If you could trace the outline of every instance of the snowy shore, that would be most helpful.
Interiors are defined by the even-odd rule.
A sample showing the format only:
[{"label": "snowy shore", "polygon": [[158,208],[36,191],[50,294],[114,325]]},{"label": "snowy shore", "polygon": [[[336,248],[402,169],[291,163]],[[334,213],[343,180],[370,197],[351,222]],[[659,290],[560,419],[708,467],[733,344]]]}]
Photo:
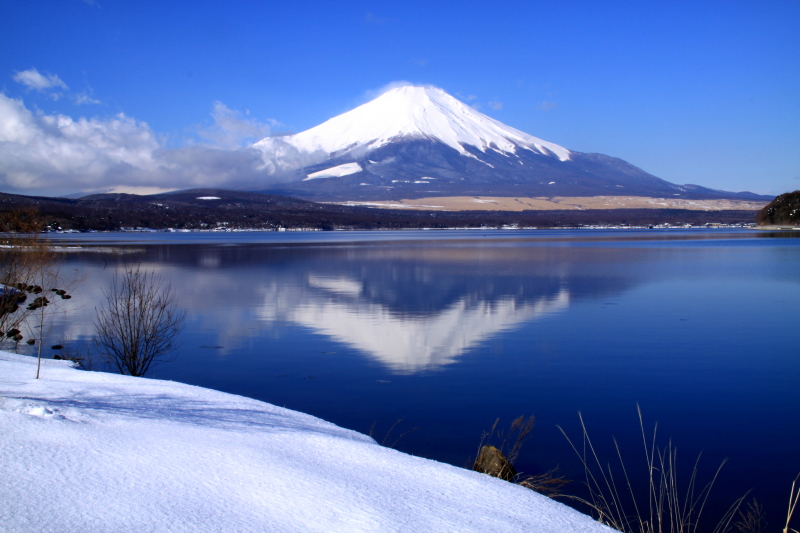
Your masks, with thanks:
[{"label": "snowy shore", "polygon": [[114,532],[118,531],[289,532],[604,532],[613,531],[564,505],[505,481],[379,446],[371,438],[313,417],[247,398],[178,383],[77,370],[67,361],[43,360],[42,379],[34,380],[36,359],[0,351],[0,463],[4,475],[0,487],[0,531]]}]

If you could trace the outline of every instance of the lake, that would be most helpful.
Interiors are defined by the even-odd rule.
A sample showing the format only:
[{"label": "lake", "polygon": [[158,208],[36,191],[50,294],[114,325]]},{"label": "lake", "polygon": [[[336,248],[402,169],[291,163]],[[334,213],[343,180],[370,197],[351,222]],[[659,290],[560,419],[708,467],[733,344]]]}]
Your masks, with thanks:
[{"label": "lake", "polygon": [[161,233],[57,235],[52,238],[62,246],[63,272],[83,277],[66,314],[57,316],[48,338],[80,344],[92,338],[94,313],[117,265],[137,262],[170,280],[188,314],[181,347],[173,361],[154,367],[148,377],[179,381],[252,397],[314,415],[372,436],[406,452],[462,466],[474,458],[483,434],[498,417],[505,427],[518,415],[536,415],[535,428],[519,459],[517,469],[533,475],[557,466],[573,482],[566,491],[578,493],[583,475],[578,460],[557,426],[580,443],[580,411],[601,457],[615,461],[612,436],[617,439],[632,475],[644,480],[643,442],[636,409],[640,405],[648,433],[657,421],[661,446],[673,440],[681,464],[689,470],[701,451],[701,479],[708,480],[722,460],[728,460],[712,493],[717,510],[748,490],[767,508],[771,527],[781,524],[791,482],[800,470],[800,232],[709,230],[633,230],[465,231],[169,234]]}]

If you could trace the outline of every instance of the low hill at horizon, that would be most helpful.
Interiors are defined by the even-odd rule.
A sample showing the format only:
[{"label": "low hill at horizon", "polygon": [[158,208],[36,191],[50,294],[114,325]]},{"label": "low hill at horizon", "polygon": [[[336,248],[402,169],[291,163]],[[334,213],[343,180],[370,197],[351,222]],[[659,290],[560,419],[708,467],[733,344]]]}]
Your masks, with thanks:
[{"label": "low hill at horizon", "polygon": [[144,227],[156,229],[212,229],[217,228],[271,230],[280,228],[339,229],[477,228],[506,226],[529,227],[557,227],[602,224],[619,225],[645,225],[687,223],[696,225],[708,223],[752,223],[757,209],[685,209],[666,206],[656,209],[633,205],[629,208],[595,209],[565,204],[549,210],[531,208],[512,211],[499,205],[488,209],[486,204],[479,204],[481,209],[463,210],[429,209],[407,206],[359,206],[317,203],[289,197],[220,189],[193,189],[145,196],[129,194],[96,194],[77,199],[38,197],[0,193],[0,215],[24,208],[36,209],[51,229],[98,230]]}]

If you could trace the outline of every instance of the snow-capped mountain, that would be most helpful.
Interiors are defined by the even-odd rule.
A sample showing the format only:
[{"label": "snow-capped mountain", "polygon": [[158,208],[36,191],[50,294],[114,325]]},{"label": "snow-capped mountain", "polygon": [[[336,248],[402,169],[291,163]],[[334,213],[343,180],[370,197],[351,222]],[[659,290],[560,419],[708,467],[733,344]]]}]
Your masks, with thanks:
[{"label": "snow-capped mountain", "polygon": [[[576,152],[517,130],[483,114],[440,89],[431,87],[405,86],[390,90],[373,100],[306,131],[290,136],[266,138],[254,144],[254,148],[272,156],[276,170],[289,174],[291,179],[280,188],[267,191],[318,200],[395,199],[434,196],[487,195],[502,196],[577,196],[622,195],[718,198],[751,197],[693,186],[679,186],[658,178],[622,160],[604,155]],[[294,168],[287,168],[273,155],[291,153],[300,163]]]},{"label": "snow-capped mountain", "polygon": [[[371,151],[404,140],[428,140],[441,142],[468,157],[473,155],[463,145],[474,147],[483,152],[493,150],[511,155],[520,149],[532,150],[542,155],[554,156],[563,161],[569,159],[570,150],[537,138],[503,124],[481,113],[439,89],[431,87],[404,86],[390,90],[373,100],[351,111],[333,118],[313,128],[285,139],[301,151],[310,152],[321,151],[335,157],[350,153]],[[255,147],[268,146],[272,139],[268,138],[255,143]]]}]

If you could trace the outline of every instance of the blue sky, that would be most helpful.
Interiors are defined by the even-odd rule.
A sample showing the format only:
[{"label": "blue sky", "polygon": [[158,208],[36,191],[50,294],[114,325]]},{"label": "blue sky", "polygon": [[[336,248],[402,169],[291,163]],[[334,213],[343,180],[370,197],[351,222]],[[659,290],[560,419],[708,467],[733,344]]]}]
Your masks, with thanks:
[{"label": "blue sky", "polygon": [[[9,192],[63,193],[102,188],[104,181],[140,179],[143,187],[166,188],[189,185],[202,157],[213,158],[264,134],[303,131],[368,100],[386,85],[400,80],[438,86],[504,123],[573,150],[618,156],[668,181],[776,194],[800,187],[800,2],[677,1],[669,2],[427,2],[373,3],[211,1],[29,0],[5,4],[0,24],[0,146],[0,188]],[[56,141],[48,137],[60,118],[71,117],[76,124],[68,147],[43,154]],[[114,150],[125,151],[126,168],[111,165]],[[143,177],[150,168],[173,168],[154,177]],[[16,124],[25,124],[35,133],[22,135]],[[174,170],[189,163],[194,170]]]}]

